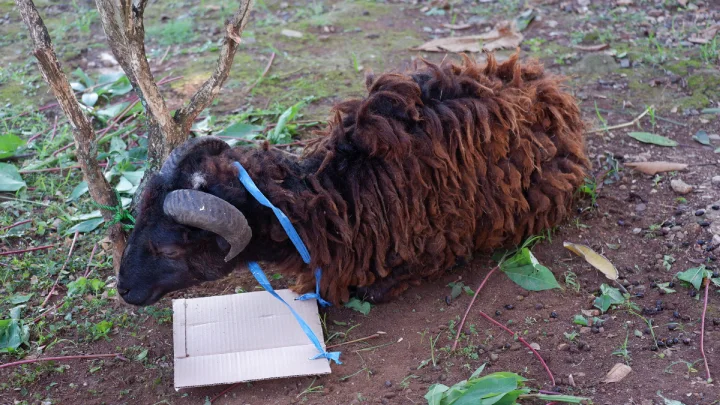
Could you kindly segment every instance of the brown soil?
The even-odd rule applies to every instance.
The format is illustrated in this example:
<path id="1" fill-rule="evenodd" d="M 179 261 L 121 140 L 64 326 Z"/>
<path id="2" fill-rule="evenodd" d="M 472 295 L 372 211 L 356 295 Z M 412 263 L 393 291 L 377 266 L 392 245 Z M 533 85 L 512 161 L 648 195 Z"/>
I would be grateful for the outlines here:
<path id="1" fill-rule="evenodd" d="M 448 283 L 459 280 L 474 289 L 495 264 L 487 257 L 479 257 L 435 283 L 412 288 L 396 301 L 374 307 L 367 317 L 345 307 L 326 310 L 327 336 L 355 328 L 330 343 L 348 341 L 383 331 L 383 336 L 366 342 L 341 346 L 343 365 L 333 365 L 331 375 L 244 383 L 214 402 L 221 404 L 421 404 L 429 386 L 437 381 L 449 386 L 468 377 L 480 365 L 487 362 L 489 371 L 514 371 L 530 379 L 529 385 L 541 389 L 591 397 L 596 404 L 663 404 L 657 392 L 687 405 L 720 403 L 719 385 L 705 383 L 699 347 L 702 293 L 691 297 L 691 289 L 676 282 L 676 293 L 663 294 L 654 284 L 672 281 L 676 273 L 703 263 L 716 267 L 712 238 L 720 223 L 704 224 L 710 214 L 696 216 L 694 211 L 720 203 L 720 191 L 710 180 L 720 173 L 716 139 L 712 148 L 691 140 L 697 130 L 720 134 L 718 116 L 698 115 L 696 109 L 673 108 L 676 101 L 700 91 L 687 87 L 688 71 L 678 77 L 664 68 L 648 64 L 627 70 L 614 65 L 606 71 L 596 71 L 596 63 L 584 52 L 575 51 L 571 64 L 557 65 L 554 55 L 539 55 L 553 72 L 572 74 L 571 87 L 580 100 L 590 127 L 598 126 L 595 103 L 609 124 L 628 122 L 652 102 L 659 106 L 656 127 L 644 119 L 641 128 L 679 141 L 678 147 L 666 148 L 638 143 L 624 134 L 631 128 L 588 135 L 588 150 L 594 164 L 593 175 L 603 183 L 595 208 L 586 199 L 578 202 L 578 215 L 533 249 L 538 260 L 552 270 L 565 289 L 527 293 L 499 272 L 493 275 L 469 314 L 460 348 L 473 348 L 452 355 L 446 352 L 455 336 L 450 329 L 467 309 L 470 298 L 464 294 L 450 301 Z M 172 325 L 118 303 L 113 310 L 127 313 L 136 324 L 88 345 L 57 344 L 42 356 L 109 353 L 140 345 L 149 349 L 146 362 L 105 360 L 100 371 L 90 371 L 102 362 L 68 361 L 62 374 L 37 364 L 18 370 L 0 370 L 0 380 L 16 381 L 29 370 L 40 370 L 38 378 L 0 393 L 0 405 L 24 400 L 38 404 L 43 397 L 62 404 L 200 404 L 218 394 L 226 385 L 177 391 L 173 389 Z M 609 310 L 601 328 L 594 330 L 573 325 L 573 316 L 592 309 L 593 294 L 608 280 L 582 260 L 563 248 L 563 240 L 585 244 L 606 255 L 619 270 L 622 282 L 653 323 L 657 339 L 679 343 L 652 351 L 653 341 L 641 319 L 622 309 Z M 569 47 L 569 33 L 590 24 L 557 2 L 538 5 L 543 19 L 533 23 L 523 35 Z M 688 170 L 674 174 L 664 173 L 660 180 L 626 169 L 615 178 L 606 177 L 605 157 L 611 154 L 620 161 L 661 160 L 690 163 Z M 393 31 L 413 30 L 426 39 L 422 26 L 439 27 L 448 17 L 427 16 L 418 8 L 402 3 L 401 19 L 381 33 L 379 24 L 364 25 L 365 34 L 393 35 Z M 720 376 L 720 295 L 711 288 L 705 337 L 706 353 L 716 381 Z M 251 291 L 256 285 L 250 274 L 243 273 L 175 296 L 189 297 L 232 293 L 238 286 Z M 540 351 L 556 378 L 555 389 L 537 359 L 509 335 L 482 319 L 480 309 L 540 346 Z M 615 363 L 626 361 L 615 353 L 627 338 L 631 373 L 619 383 L 607 384 L 600 382 Z M 697 187 L 680 202 L 669 182 L 675 177 Z M 429 337 L 439 335 L 435 364 L 422 365 L 431 357 Z M 400 67 L 413 55 L 405 49 L 396 50 L 404 57 L 388 68 Z M 577 274 L 578 292 L 565 282 L 568 271 Z M 600 2 L 598 13 L 613 9 L 614 2 Z M 675 258 L 669 270 L 662 264 L 665 255 Z M 311 54 L 321 58 L 322 44 L 313 46 Z M 171 300 L 166 298 L 156 306 L 168 309 Z M 576 331 L 578 335 L 572 341 L 564 335 Z M 558 21 L 557 29 L 548 26 L 547 21 Z M 320 390 L 306 392 L 312 382 Z M 680 18 L 689 21 L 693 16 L 681 13 Z M 622 108 L 627 100 L 635 107 Z M 466 33 L 483 32 L 478 27 Z M 647 7 L 665 12 L 661 6 Z"/>

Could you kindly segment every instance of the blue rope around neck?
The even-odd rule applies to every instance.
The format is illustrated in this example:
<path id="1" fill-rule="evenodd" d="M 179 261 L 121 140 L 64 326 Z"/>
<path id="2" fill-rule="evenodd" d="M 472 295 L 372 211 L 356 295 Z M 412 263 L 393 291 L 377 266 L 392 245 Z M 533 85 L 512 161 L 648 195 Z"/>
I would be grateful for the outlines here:
<path id="1" fill-rule="evenodd" d="M 242 165 L 235 161 L 233 165 L 238 169 L 240 181 L 250 194 L 262 205 L 272 209 L 286 233 L 306 264 L 310 263 L 310 255 L 308 250 L 297 232 L 285 214 L 268 200 L 258 188 Z M 292 307 L 286 302 L 275 292 L 258 263 L 250 261 L 249 265 L 250 271 L 262 287 L 288 307 L 300 325 L 304 332 L 321 353 L 311 359 L 325 358 L 329 360 L 333 360 L 336 364 L 342 364 L 339 359 L 340 352 L 328 352 L 324 350 L 320 342 L 308 325 Z M 315 293 L 307 293 L 295 299 L 302 300 L 316 299 L 319 304 L 324 307 L 332 305 L 320 297 L 320 280 L 322 273 L 321 268 L 315 268 L 316 288 Z"/>

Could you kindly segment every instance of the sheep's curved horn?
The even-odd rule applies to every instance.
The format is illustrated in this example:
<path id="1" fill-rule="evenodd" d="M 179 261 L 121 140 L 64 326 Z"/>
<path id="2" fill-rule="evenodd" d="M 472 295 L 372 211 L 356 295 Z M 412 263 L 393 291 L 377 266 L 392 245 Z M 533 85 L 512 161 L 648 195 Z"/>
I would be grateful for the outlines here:
<path id="1" fill-rule="evenodd" d="M 212 232 L 224 238 L 231 246 L 230 250 L 225 259 L 226 263 L 238 255 L 248 244 L 252 236 L 252 232 L 244 215 L 236 208 L 225 200 L 210 194 L 190 189 L 182 189 L 170 192 L 165 198 L 163 206 L 164 213 L 179 223 L 195 227 Z"/>
<path id="2" fill-rule="evenodd" d="M 177 170 L 177 168 L 188 155 L 199 147 L 211 148 L 212 155 L 217 155 L 230 147 L 227 143 L 216 137 L 204 136 L 206 137 L 193 138 L 188 140 L 184 143 L 173 150 L 160 169 L 159 174 L 168 182 L 172 181 L 173 177 Z"/>

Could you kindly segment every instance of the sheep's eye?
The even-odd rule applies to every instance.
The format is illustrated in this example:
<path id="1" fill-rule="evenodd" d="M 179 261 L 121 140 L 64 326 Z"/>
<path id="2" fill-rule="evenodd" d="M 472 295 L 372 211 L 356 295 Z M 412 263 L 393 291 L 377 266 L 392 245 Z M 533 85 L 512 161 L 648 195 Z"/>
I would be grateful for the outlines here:
<path id="1" fill-rule="evenodd" d="M 151 245 L 154 249 L 154 253 L 162 256 L 169 259 L 177 259 L 181 257 L 183 253 L 183 250 L 177 246 L 173 245 L 162 245 L 158 246 L 151 243 Z"/>

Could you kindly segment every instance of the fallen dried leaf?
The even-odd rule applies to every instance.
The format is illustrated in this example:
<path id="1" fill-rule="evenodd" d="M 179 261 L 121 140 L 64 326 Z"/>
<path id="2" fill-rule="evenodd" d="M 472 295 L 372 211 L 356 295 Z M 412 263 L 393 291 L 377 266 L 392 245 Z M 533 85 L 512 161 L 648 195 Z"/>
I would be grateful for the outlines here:
<path id="1" fill-rule="evenodd" d="M 448 29 L 457 30 L 463 30 L 468 29 L 474 26 L 474 24 L 464 23 L 466 24 L 443 24 L 443 27 Z"/>
<path id="2" fill-rule="evenodd" d="M 672 179 L 670 185 L 671 183 L 671 188 L 677 193 L 683 195 L 687 194 L 693 191 L 693 186 L 686 183 L 680 179 Z"/>
<path id="3" fill-rule="evenodd" d="M 687 169 L 688 165 L 683 163 L 678 163 L 662 161 L 655 161 L 651 162 L 635 162 L 625 163 L 625 166 L 629 167 L 648 175 L 653 175 L 664 172 L 678 171 Z"/>
<path id="4" fill-rule="evenodd" d="M 633 4 L 633 0 L 618 0 L 616 3 L 616 5 L 620 6 L 625 5 L 629 5 Z"/>
<path id="5" fill-rule="evenodd" d="M 702 31 L 698 34 L 689 38 L 688 37 L 688 41 L 696 44 L 706 44 L 712 41 L 713 39 L 720 30 L 720 24 L 716 24 Z"/>
<path id="6" fill-rule="evenodd" d="M 411 49 L 416 51 L 439 52 L 452 52 L 456 53 L 467 52 L 480 52 L 484 49 L 491 51 L 501 49 L 515 48 L 519 46 L 523 39 L 523 35 L 517 32 L 514 25 L 506 21 L 498 23 L 494 29 L 484 34 L 458 37 L 439 38 L 428 42 L 418 47 Z"/>
<path id="7" fill-rule="evenodd" d="M 607 374 L 605 378 L 601 382 L 608 383 L 613 383 L 618 382 L 625 378 L 632 370 L 630 367 L 622 363 L 616 363 L 612 368 Z"/>
<path id="8" fill-rule="evenodd" d="M 579 50 L 593 52 L 604 50 L 608 48 L 609 48 L 609 44 L 599 44 L 597 45 L 590 45 L 586 46 L 582 45 L 578 45 L 574 46 L 574 48 Z"/>
<path id="9" fill-rule="evenodd" d="M 582 257 L 590 264 L 604 274 L 609 280 L 617 280 L 618 276 L 618 271 L 608 259 L 597 253 L 587 246 L 568 242 L 564 242 L 563 246 L 577 255 Z"/>
<path id="10" fill-rule="evenodd" d="M 287 29 L 283 29 L 282 31 L 281 29 L 281 34 L 288 37 L 297 38 L 302 38 L 304 34 L 298 31 Z"/>

